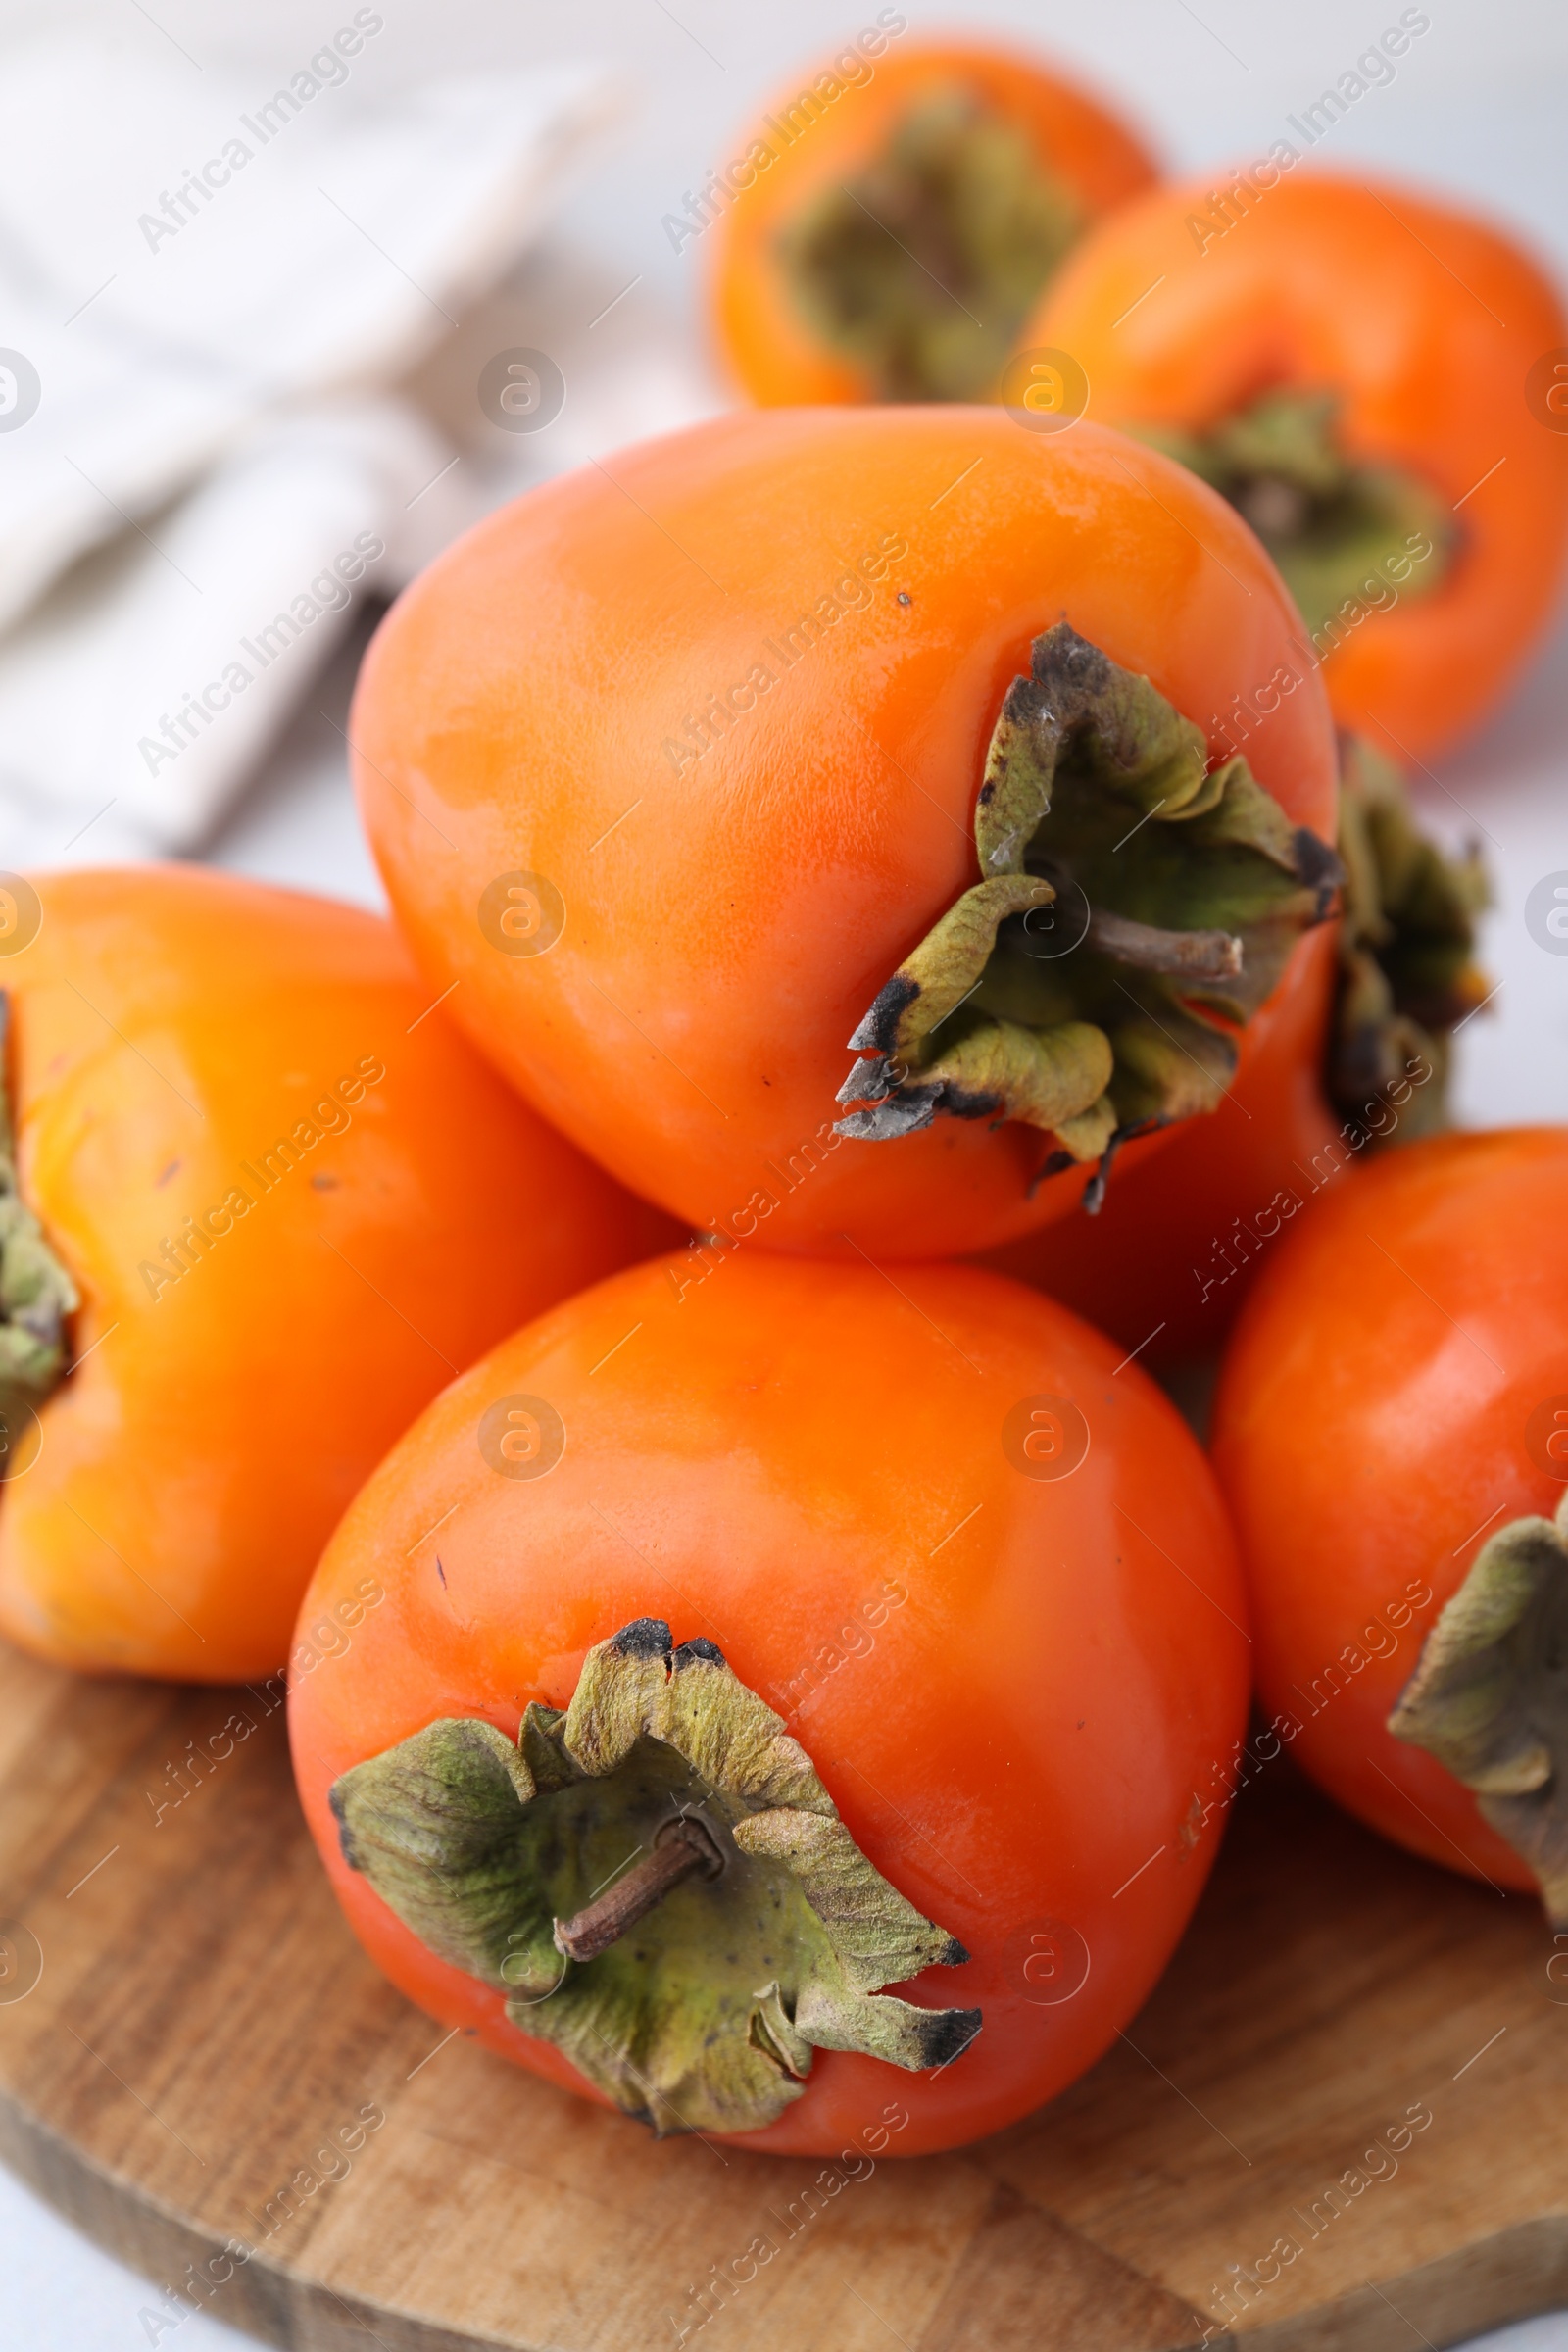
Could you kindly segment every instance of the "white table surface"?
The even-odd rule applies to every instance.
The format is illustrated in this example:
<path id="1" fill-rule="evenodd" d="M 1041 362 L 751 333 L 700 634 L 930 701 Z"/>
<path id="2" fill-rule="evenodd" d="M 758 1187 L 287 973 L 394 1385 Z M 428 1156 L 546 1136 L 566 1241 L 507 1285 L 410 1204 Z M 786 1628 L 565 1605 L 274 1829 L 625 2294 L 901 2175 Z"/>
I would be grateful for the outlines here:
<path id="1" fill-rule="evenodd" d="M 413 83 L 428 71 L 587 56 L 624 69 L 625 127 L 563 189 L 555 238 L 586 289 L 642 279 L 636 299 L 698 347 L 701 280 L 692 250 L 671 252 L 660 217 L 734 150 L 734 133 L 772 83 L 873 18 L 876 8 L 807 0 L 776 10 L 744 0 L 581 0 L 570 10 L 510 0 L 383 0 L 387 30 L 360 63 L 366 94 Z M 916 31 L 992 28 L 1031 39 L 1113 93 L 1181 171 L 1255 153 L 1399 15 L 1394 0 L 1104 0 L 1099 9 L 1000 0 L 982 7 L 902 0 Z M 1533 882 L 1568 864 L 1568 629 L 1560 625 L 1541 662 L 1485 736 L 1443 763 L 1421 796 L 1434 822 L 1455 839 L 1481 833 L 1497 888 L 1482 953 L 1501 992 L 1459 1041 L 1456 1108 L 1469 1125 L 1568 1115 L 1568 961 L 1544 954 L 1526 933 L 1522 907 Z M 1376 164 L 1469 197 L 1525 231 L 1568 278 L 1568 19 L 1560 0 L 1429 0 L 1432 28 L 1405 56 L 1394 84 L 1373 90 L 1334 131 L 1333 162 Z M 357 646 L 321 678 L 209 853 L 218 863 L 372 904 L 381 896 L 355 822 L 334 720 L 344 716 Z M 8 2176 L 0 2174 L 0 2343 L 19 2352 L 129 2352 L 150 2342 L 148 2285 L 97 2250 Z M 230 62 L 266 76 L 296 66 L 350 10 L 292 0 L 244 11 L 208 0 L 5 0 L 0 33 L 69 18 L 177 44 L 196 61 Z M 1485 2340 L 1520 2352 L 1568 2352 L 1568 2316 L 1542 2318 Z M 178 2328 L 178 2352 L 236 2352 L 250 2340 L 197 2313 Z"/>

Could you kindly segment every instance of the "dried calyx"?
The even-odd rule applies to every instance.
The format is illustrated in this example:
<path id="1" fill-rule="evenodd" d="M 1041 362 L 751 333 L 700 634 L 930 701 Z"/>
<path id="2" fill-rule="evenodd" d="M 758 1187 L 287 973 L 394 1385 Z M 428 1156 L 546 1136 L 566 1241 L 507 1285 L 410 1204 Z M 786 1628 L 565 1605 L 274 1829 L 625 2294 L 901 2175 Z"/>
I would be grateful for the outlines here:
<path id="1" fill-rule="evenodd" d="M 1236 1071 L 1238 1031 L 1275 986 L 1298 935 L 1329 913 L 1341 874 L 1335 854 L 1309 830 L 1294 826 L 1239 756 L 1210 770 L 1204 737 L 1144 678 L 1120 668 L 1062 621 L 1033 643 L 1031 675 L 1013 680 L 992 737 L 974 821 L 980 875 L 885 984 L 849 1045 L 859 1056 L 837 1100 L 856 1105 L 839 1132 L 870 1142 L 902 1138 L 943 1115 L 1027 1122 L 1054 1139 L 1044 1171 L 1103 1158 L 1127 1135 L 1215 1108 Z"/>
<path id="2" fill-rule="evenodd" d="M 829 346 L 866 372 L 875 396 L 889 401 L 980 400 L 992 391 L 1034 301 L 1084 225 L 1079 203 L 1043 164 L 1025 131 L 965 87 L 951 86 L 926 95 L 898 122 L 884 152 L 856 178 L 828 190 L 799 217 L 785 236 L 781 260 L 800 310 Z"/>
<path id="3" fill-rule="evenodd" d="M 63 1378 L 67 1360 L 66 1320 L 80 1302 L 71 1277 L 50 1249 L 39 1222 L 19 1195 L 9 1085 L 5 1076 L 10 1018 L 9 997 L 0 991 L 0 1478 L 9 1473 L 21 1421 L 41 1405 Z"/>
<path id="4" fill-rule="evenodd" d="M 1448 1043 L 1453 1028 L 1487 1001 L 1491 985 L 1474 959 L 1476 918 L 1491 900 L 1486 872 L 1478 848 L 1451 858 L 1418 829 L 1398 769 L 1361 737 L 1342 744 L 1342 791 L 1339 846 L 1345 877 L 1336 1000 L 1326 1069 L 1327 1090 L 1336 1106 L 1352 1118 L 1365 1114 L 1389 1089 L 1426 1065 L 1432 1075 L 1409 1100 L 1401 1133 L 1405 1141 L 1436 1131 L 1445 1124 Z"/>
<path id="5" fill-rule="evenodd" d="M 1354 459 L 1344 448 L 1340 425 L 1341 397 L 1331 390 L 1277 389 L 1198 434 L 1159 424 L 1131 427 L 1143 439 L 1200 474 L 1235 506 L 1268 549 L 1314 637 L 1343 612 L 1348 600 L 1395 601 L 1429 594 L 1443 579 L 1458 540 L 1451 508 L 1435 488 L 1401 467 Z"/>
<path id="6" fill-rule="evenodd" d="M 1426 1750 L 1477 1795 L 1480 1812 L 1525 1860 L 1540 1882 L 1544 1904 L 1553 1926 L 1568 1927 L 1568 1499 L 1566 1493 L 1552 1520 L 1526 1516 L 1491 1537 L 1429 1635 L 1413 1675 L 1388 1721 L 1392 1734 Z"/>
<path id="7" fill-rule="evenodd" d="M 663 1621 L 640 1618 L 589 1652 L 568 1710 L 529 1705 L 514 1743 L 484 1719 L 444 1719 L 343 1775 L 330 1792 L 346 1859 L 432 1952 L 507 1995 L 507 2016 L 520 2031 L 555 2043 L 612 2101 L 661 2133 L 763 2128 L 803 2093 L 817 2049 L 856 2051 L 914 2071 L 958 2057 L 981 2027 L 978 2009 L 921 2009 L 879 1991 L 933 1965 L 965 1962 L 966 1950 L 897 1892 L 858 1849 L 802 1747 L 707 1640 L 674 1647 Z"/>

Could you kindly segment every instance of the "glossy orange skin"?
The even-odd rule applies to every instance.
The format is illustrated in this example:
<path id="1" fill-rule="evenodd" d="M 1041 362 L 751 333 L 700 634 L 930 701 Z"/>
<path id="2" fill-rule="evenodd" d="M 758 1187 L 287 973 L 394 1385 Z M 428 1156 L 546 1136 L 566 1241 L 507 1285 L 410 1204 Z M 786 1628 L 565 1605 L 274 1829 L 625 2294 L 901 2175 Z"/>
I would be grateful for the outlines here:
<path id="1" fill-rule="evenodd" d="M 762 405 L 857 403 L 877 397 L 864 374 L 823 344 L 799 313 L 777 256 L 779 236 L 807 206 L 863 172 L 886 148 L 900 120 L 931 91 L 959 84 L 973 90 L 996 112 L 1023 128 L 1046 169 L 1072 192 L 1092 221 L 1146 189 L 1157 176 L 1152 159 L 1125 125 L 1087 94 L 1019 55 L 967 45 L 906 46 L 898 41 L 875 59 L 859 59 L 862 74 L 786 146 L 787 111 L 800 92 L 813 88 L 813 72 L 779 92 L 749 140 L 738 142 L 735 161 L 755 174 L 720 214 L 712 231 L 711 303 L 723 355 L 740 388 Z M 759 141 L 774 158 L 763 166 L 755 150 Z"/>
<path id="2" fill-rule="evenodd" d="M 834 1139 L 852 1034 L 887 977 L 977 875 L 972 815 L 997 711 L 1035 636 L 1060 616 L 1200 723 L 1284 664 L 1298 621 L 1277 574 L 1238 514 L 1182 468 L 1100 427 L 1037 436 L 996 408 L 744 412 L 636 449 L 550 483 L 488 519 L 440 558 L 394 607 L 368 652 L 352 721 L 361 808 L 394 906 L 435 993 L 458 980 L 452 1014 L 534 1102 L 614 1173 L 703 1230 L 766 1231 L 768 1247 L 911 1256 L 975 1250 L 1046 1223 L 1077 1202 L 1081 1175 L 1030 1186 L 1049 1146 L 1038 1130 L 949 1118 L 891 1144 Z M 1319 681 L 1308 675 L 1250 736 L 1252 768 L 1297 822 L 1334 839 L 1337 749 Z M 545 955 L 498 954 L 475 912 L 492 878 L 520 870 L 548 877 L 565 904 L 564 931 Z M 700 756 L 675 757 L 684 720 L 756 667 L 776 678 Z M 844 582 L 843 614 L 792 662 L 763 651 Z M 892 545 L 876 579 L 856 567 Z"/>
<path id="3" fill-rule="evenodd" d="M 1428 758 L 1473 728 L 1493 710 L 1536 646 L 1555 605 L 1568 540 L 1568 434 L 1552 429 L 1526 405 L 1526 378 L 1535 362 L 1568 342 L 1563 305 L 1540 268 L 1510 240 L 1468 214 L 1419 198 L 1401 185 L 1312 173 L 1298 164 L 1258 195 L 1250 211 L 1201 248 L 1190 220 L 1210 214 L 1207 185 L 1158 189 L 1103 223 L 1071 255 L 1022 334 L 1019 345 L 1067 349 L 1090 377 L 1089 415 L 1110 424 L 1163 423 L 1200 430 L 1277 385 L 1336 389 L 1343 394 L 1342 434 L 1350 453 L 1418 474 L 1453 503 L 1463 535 L 1445 580 L 1433 592 L 1371 612 L 1322 662 L 1331 701 L 1341 725 L 1369 734 L 1396 759 Z M 1303 629 L 1301 660 L 1314 658 Z"/>
<path id="4" fill-rule="evenodd" d="M 283 1665 L 301 1593 L 331 1527 L 374 1462 L 439 1387 L 517 1320 L 668 1239 L 668 1229 L 517 1102 L 447 1022 L 388 923 L 362 910 L 208 870 L 172 866 L 37 876 L 43 922 L 31 944 L 0 964 L 10 1001 L 21 1189 L 82 1298 L 70 1331 L 78 1366 L 41 1408 L 42 1451 L 0 1491 L 0 1631 L 39 1654 L 79 1669 L 220 1683 L 257 1678 Z M 190 1214 L 210 1237 L 177 1277 L 158 1260 Z M 261 1158 L 304 1120 L 321 1140 L 263 1168 Z"/>
<path id="5" fill-rule="evenodd" d="M 1356 1162 L 1342 1119 L 1325 1099 L 1320 1074 L 1334 984 L 1335 924 L 1311 932 L 1298 946 L 1299 983 L 1279 993 L 1254 1018 L 1249 1062 L 1214 1113 L 1183 1123 L 1159 1152 L 1128 1169 L 1117 1163 L 1098 1216 L 1076 1210 L 1042 1230 L 986 1254 L 982 1263 L 1041 1288 L 1152 1363 L 1208 1356 L 1220 1348 L 1260 1267 L 1300 1208 L 1326 1183 L 1340 1180 Z"/>
<path id="6" fill-rule="evenodd" d="M 1526 1444 L 1526 1422 L 1540 1403 L 1568 1389 L 1568 1130 L 1541 1128 L 1431 1138 L 1386 1155 L 1313 1203 L 1264 1265 L 1225 1358 L 1215 1411 L 1211 1458 L 1232 1509 L 1250 1591 L 1259 1698 L 1265 1710 L 1296 1719 L 1290 1753 L 1338 1800 L 1391 1838 L 1433 1860 L 1519 1889 L 1536 1884 L 1522 1860 L 1481 1817 L 1474 1796 L 1430 1755 L 1388 1735 L 1384 1721 L 1415 1666 L 1421 1642 L 1490 1534 L 1520 1515 L 1552 1515 L 1563 1490 Z M 1389 1617 L 1412 1585 L 1432 1594 L 1399 1625 Z M 1325 1673 L 1339 1660 L 1341 1689 Z"/>
<path id="7" fill-rule="evenodd" d="M 787 1716 L 862 1848 L 900 1889 L 969 1946 L 967 1966 L 927 1970 L 906 1997 L 983 2007 L 983 2032 L 958 2062 L 918 2077 L 858 2055 L 819 2053 L 803 2097 L 745 2144 L 779 2152 L 838 2152 L 893 2100 L 908 2112 L 887 2151 L 910 2155 L 964 2142 L 1033 2109 L 1090 2065 L 1145 1998 L 1192 1911 L 1219 1838 L 1224 1774 L 1245 1722 L 1248 1657 L 1233 1541 L 1206 1464 L 1183 1422 L 1136 1367 L 1112 1379 L 1116 1351 L 1078 1320 L 1020 1287 L 961 1266 L 899 1266 L 896 1286 L 868 1268 L 737 1251 L 694 1287 L 680 1259 L 632 1269 L 540 1319 L 449 1388 L 386 1460 L 346 1516 L 312 1584 L 302 1625 L 374 1579 L 387 1592 L 331 1667 L 297 1682 L 290 1698 L 294 1752 L 306 1813 L 347 1916 L 372 1959 L 430 2014 L 555 2082 L 593 2096 L 564 2058 L 507 2024 L 500 1995 L 430 1954 L 342 1859 L 326 1793 L 339 1773 L 445 1715 L 480 1714 L 514 1737 L 526 1702 L 567 1703 L 588 1646 L 644 1613 L 717 1642 L 738 1675 Z M 545 1397 L 565 1422 L 565 1452 L 546 1477 L 498 1477 L 474 1442 L 485 1407 L 516 1393 Z M 1089 1452 L 1066 1478 L 1023 1476 L 1003 1451 L 1003 1422 L 1018 1399 L 1066 1394 L 1088 1421 Z M 1088 1945 L 1088 1978 L 1052 2007 L 1033 2003 L 1046 1968 L 1028 1942 L 1054 1920 Z M 864 1607 L 882 1596 L 884 1614 L 867 1643 Z"/>

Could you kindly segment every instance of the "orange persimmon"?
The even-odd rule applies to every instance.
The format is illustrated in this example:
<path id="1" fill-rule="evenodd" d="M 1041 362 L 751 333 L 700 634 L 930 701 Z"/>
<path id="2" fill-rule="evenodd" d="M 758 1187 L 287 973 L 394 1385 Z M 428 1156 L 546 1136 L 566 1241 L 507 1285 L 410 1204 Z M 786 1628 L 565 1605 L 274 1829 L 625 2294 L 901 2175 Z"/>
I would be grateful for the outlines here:
<path id="1" fill-rule="evenodd" d="M 1510 238 L 1460 209 L 1429 201 L 1396 184 L 1303 172 L 1281 141 L 1266 160 L 1220 187 L 1160 188 L 1101 225 L 1072 256 L 1021 332 L 1019 345 L 1066 353 L 1089 379 L 1088 414 L 1147 436 L 1196 467 L 1239 505 L 1274 555 L 1304 614 L 1295 659 L 1301 668 L 1321 664 L 1337 718 L 1399 758 L 1426 758 L 1475 726 L 1494 708 L 1537 644 L 1555 605 L 1568 538 L 1568 418 L 1553 413 L 1568 338 L 1561 301 L 1540 267 Z"/>
<path id="2" fill-rule="evenodd" d="M 8 1470 L 0 1494 L 0 1630 L 30 1650 L 77 1668 L 223 1683 L 267 1674 L 283 1664 L 300 1596 L 329 1529 L 379 1455 L 437 1389 L 515 1322 L 654 1247 L 667 1246 L 669 1229 L 514 1099 L 450 1025 L 387 922 L 360 909 L 211 871 L 172 867 L 2 878 L 0 982 L 9 1004 L 10 1126 L 0 1167 L 0 1413 Z"/>
<path id="3" fill-rule="evenodd" d="M 379 1466 L 326 1548 L 300 1626 L 385 1591 L 343 1653 L 291 1690 L 291 1732 L 304 1810 L 338 1897 L 367 1951 L 414 2001 L 519 2065 L 671 2132 L 694 2129 L 779 2153 L 929 2152 L 988 2133 L 1051 2097 L 1091 2064 L 1140 2006 L 1185 1927 L 1217 1846 L 1248 1697 L 1248 1647 L 1232 1538 L 1205 1460 L 1173 1407 L 1100 1334 L 1027 1289 L 963 1266 L 901 1266 L 896 1286 L 871 1269 L 742 1250 L 694 1291 L 678 1258 L 630 1269 L 540 1318 L 450 1387 Z"/>
<path id="4" fill-rule="evenodd" d="M 1568 1521 L 1568 1130 L 1541 1128 L 1431 1138 L 1386 1155 L 1310 1205 L 1265 1262 L 1226 1355 L 1215 1405 L 1212 1459 L 1234 1516 L 1251 1597 L 1258 1694 L 1298 1763 L 1347 1808 L 1414 1852 L 1509 1887 L 1541 1887 L 1559 1926 L 1568 1919 L 1562 1698 Z"/>
<path id="5" fill-rule="evenodd" d="M 877 25 L 773 101 L 745 149 L 692 200 L 692 216 L 666 215 L 665 229 L 679 248 L 717 218 L 710 295 L 724 353 L 742 388 L 762 405 L 987 397 L 1008 356 L 1016 330 L 1066 252 L 1097 219 L 1152 183 L 1155 169 L 1141 143 L 1109 112 L 1070 83 L 1020 55 L 971 44 L 888 46 L 890 9 Z"/>
<path id="6" fill-rule="evenodd" d="M 552 481 L 489 518 L 436 561 L 383 621 L 363 668 L 352 729 L 362 811 L 401 924 L 453 1017 L 541 1109 L 612 1171 L 703 1231 L 791 1248 L 921 1255 L 984 1249 L 1062 1214 L 1082 1189 L 1066 1175 L 1138 1132 L 1211 1105 L 1249 1053 L 1248 1018 L 1271 993 L 1306 984 L 1296 940 L 1332 896 L 1337 749 L 1319 680 L 1288 672 L 1297 618 L 1276 573 L 1236 512 L 1178 465 L 1092 424 L 1060 436 L 1022 431 L 1001 408 L 742 412 Z M 1225 708 L 1245 690 L 1257 714 L 1245 759 L 1209 756 Z"/>

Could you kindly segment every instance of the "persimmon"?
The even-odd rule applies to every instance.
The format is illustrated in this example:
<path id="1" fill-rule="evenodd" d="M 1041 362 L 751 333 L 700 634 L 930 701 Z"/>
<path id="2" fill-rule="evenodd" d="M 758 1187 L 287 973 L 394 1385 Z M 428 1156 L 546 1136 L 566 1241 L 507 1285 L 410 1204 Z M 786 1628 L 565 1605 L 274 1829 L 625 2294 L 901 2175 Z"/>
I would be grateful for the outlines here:
<path id="1" fill-rule="evenodd" d="M 1344 747 L 1339 851 L 1347 875 L 1342 913 L 1304 946 L 1311 978 L 1255 1016 L 1249 1066 L 1211 1113 L 1187 1122 L 1155 1158 L 1119 1176 L 1098 1217 L 1074 1214 L 985 1256 L 994 1269 L 1037 1284 L 1152 1362 L 1211 1357 L 1221 1345 L 1268 1249 L 1307 1200 L 1373 1152 L 1438 1131 L 1445 1122 L 1449 1036 L 1486 1001 L 1490 986 L 1473 959 L 1476 915 L 1488 897 L 1480 856 L 1448 857 L 1419 828 L 1397 770 L 1359 739 Z"/>
<path id="2" fill-rule="evenodd" d="M 375 1581 L 388 1594 L 342 1656 L 290 1692 L 292 1740 L 305 1811 L 341 1904 L 368 1952 L 414 2001 L 537 2074 L 670 2131 L 696 2130 L 780 2152 L 835 2152 L 896 2113 L 892 2151 L 909 2155 L 967 2141 L 1037 2106 L 1085 2069 L 1140 2005 L 1184 1927 L 1213 1857 L 1248 1693 L 1248 1647 L 1232 1538 L 1205 1460 L 1170 1404 L 1100 1334 L 1025 1288 L 959 1265 L 872 1268 L 736 1250 L 698 1287 L 678 1256 L 628 1270 L 538 1319 L 452 1385 L 388 1455 L 345 1516 L 310 1587 L 302 1628 Z"/>
<path id="3" fill-rule="evenodd" d="M 539 1107 L 607 1167 L 700 1229 L 790 1247 L 930 1255 L 988 1247 L 1064 1212 L 1083 1187 L 1059 1175 L 1212 1103 L 1249 1055 L 1247 1020 L 1271 994 L 1306 984 L 1294 943 L 1328 910 L 1334 889 L 1335 741 L 1318 680 L 1289 667 L 1295 612 L 1258 543 L 1227 505 L 1170 460 L 1090 425 L 1057 437 L 1020 430 L 1000 408 L 738 413 L 550 482 L 479 525 L 417 579 L 382 623 L 363 667 L 353 725 L 361 808 L 395 908 L 435 992 L 453 986 L 452 1015 Z M 1211 758 L 1209 730 L 1244 687 L 1259 709 L 1246 756 Z"/>
<path id="4" fill-rule="evenodd" d="M 1301 608 L 1297 663 L 1322 667 L 1337 718 L 1399 759 L 1428 758 L 1485 718 L 1529 658 L 1552 612 L 1568 542 L 1568 446 L 1542 371 L 1568 341 L 1563 310 L 1551 282 L 1514 241 L 1471 215 L 1395 184 L 1300 171 L 1290 140 L 1280 140 L 1265 160 L 1219 188 L 1161 188 L 1102 223 L 1075 253 L 1020 333 L 1020 344 L 1064 350 L 1089 378 L 1088 414 L 1147 435 L 1221 488 L 1259 532 Z"/>
<path id="5" fill-rule="evenodd" d="M 1560 1685 L 1568 1565 L 1560 1529 L 1568 1465 L 1568 1130 L 1539 1128 L 1435 1137 L 1387 1154 L 1310 1205 L 1265 1262 L 1224 1360 L 1215 1411 L 1212 1459 L 1233 1513 L 1251 1599 L 1258 1695 L 1296 1758 L 1334 1797 L 1385 1835 L 1430 1859 L 1516 1889 L 1540 1886 L 1555 1921 L 1568 1921 Z"/>
<path id="6" fill-rule="evenodd" d="M 1154 180 L 1154 165 L 1132 131 L 1083 91 L 1022 56 L 976 44 L 890 46 L 906 28 L 903 17 L 886 8 L 857 41 L 775 100 L 743 152 L 663 224 L 677 250 L 716 221 L 710 297 L 724 353 L 743 389 L 763 405 L 987 398 L 1006 361 L 1018 327 L 1066 253 L 1094 220 Z"/>
<path id="7" fill-rule="evenodd" d="M 16 1143 L 0 1163 L 0 1631 L 36 1653 L 80 1669 L 225 1683 L 282 1666 L 300 1597 L 326 1535 L 374 1461 L 437 1389 L 521 1317 L 669 1239 L 670 1230 L 515 1100 L 450 1025 L 387 922 L 356 908 L 202 869 L 168 867 L 5 877 L 0 894 L 0 976 L 10 1012 L 10 1101 Z"/>

